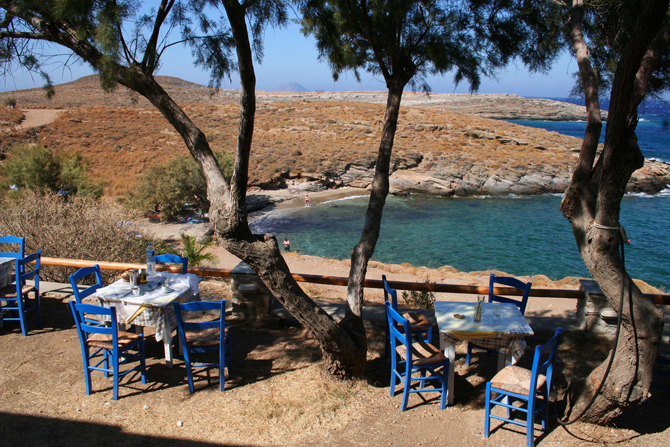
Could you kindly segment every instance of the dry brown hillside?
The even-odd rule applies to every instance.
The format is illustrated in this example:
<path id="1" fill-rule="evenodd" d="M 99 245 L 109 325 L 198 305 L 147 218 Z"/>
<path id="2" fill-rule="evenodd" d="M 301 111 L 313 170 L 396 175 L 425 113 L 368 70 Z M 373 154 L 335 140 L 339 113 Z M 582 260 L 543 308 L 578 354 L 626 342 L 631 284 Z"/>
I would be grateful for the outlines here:
<path id="1" fill-rule="evenodd" d="M 21 142 L 39 143 L 50 147 L 80 152 L 91 167 L 95 175 L 104 179 L 106 194 L 118 196 L 133 188 L 145 168 L 165 162 L 176 155 L 188 155 L 180 137 L 160 114 L 144 100 L 121 88 L 112 93 L 102 93 L 94 76 L 59 86 L 53 100 L 45 100 L 40 89 L 0 94 L 0 102 L 11 96 L 20 108 L 57 107 L 67 110 L 52 124 L 39 128 L 3 133 L 0 137 L 0 149 L 3 153 L 10 145 Z M 261 94 L 258 107 L 250 172 L 250 184 L 266 187 L 282 187 L 288 182 L 319 178 L 334 179 L 330 186 L 342 185 L 341 175 L 355 167 L 369 170 L 376 156 L 384 110 L 382 93 L 350 93 L 346 102 L 347 94 Z M 487 175 L 503 169 L 512 170 L 534 165 L 548 166 L 555 175 L 567 176 L 571 172 L 580 144 L 579 139 L 490 119 L 458 113 L 465 101 L 440 102 L 424 95 L 407 94 L 407 106 L 402 107 L 394 151 L 396 168 L 414 167 L 417 163 L 423 171 L 439 170 L 438 174 L 470 166 Z M 236 142 L 238 106 L 236 90 L 227 90 L 216 93 L 205 87 L 172 78 L 158 78 L 196 124 L 203 129 L 212 148 L 233 153 Z M 476 103 L 480 98 L 468 95 Z"/>

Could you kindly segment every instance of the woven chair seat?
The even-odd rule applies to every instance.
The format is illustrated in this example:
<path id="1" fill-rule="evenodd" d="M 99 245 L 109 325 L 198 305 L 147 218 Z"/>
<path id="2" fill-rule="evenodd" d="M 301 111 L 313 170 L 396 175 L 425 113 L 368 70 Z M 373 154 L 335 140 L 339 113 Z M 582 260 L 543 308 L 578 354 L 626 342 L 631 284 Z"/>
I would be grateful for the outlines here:
<path id="1" fill-rule="evenodd" d="M 418 341 L 413 343 L 412 344 L 412 354 L 413 364 L 417 366 L 443 363 L 446 359 L 443 353 L 438 348 L 431 344 L 424 341 Z M 405 345 L 395 347 L 400 358 L 407 361 L 407 354 Z"/>
<path id="2" fill-rule="evenodd" d="M 426 331 L 432 326 L 426 317 L 426 316 L 419 312 L 410 311 L 405 313 L 401 316 L 406 319 L 410 322 L 410 326 L 412 331 Z M 399 329 L 404 332 L 404 327 L 400 325 Z"/>
<path id="3" fill-rule="evenodd" d="M 219 328 L 212 328 L 210 329 L 206 329 L 199 331 L 185 331 L 186 338 L 189 345 L 196 347 L 216 346 L 220 344 Z M 225 329 L 224 337 L 228 337 L 228 328 Z"/>
<path id="4" fill-rule="evenodd" d="M 526 395 L 530 395 L 530 382 L 532 373 L 530 370 L 516 366 L 507 366 L 497 373 L 491 380 L 491 387 L 518 394 Z M 537 389 L 541 388 L 546 383 L 546 376 L 541 374 L 537 378 Z"/>
<path id="5" fill-rule="evenodd" d="M 17 298 L 16 289 L 16 284 L 11 284 L 13 285 L 6 286 L 0 289 L 0 298 Z M 34 285 L 26 284 L 22 288 L 22 295 L 36 290 Z"/>
<path id="6" fill-rule="evenodd" d="M 88 342 L 89 346 L 99 348 L 109 349 L 113 349 L 112 335 L 108 334 L 98 334 L 92 333 L 88 338 Z M 137 341 L 141 335 L 128 332 L 124 332 L 118 331 L 118 340 L 119 348 L 123 348 Z"/>

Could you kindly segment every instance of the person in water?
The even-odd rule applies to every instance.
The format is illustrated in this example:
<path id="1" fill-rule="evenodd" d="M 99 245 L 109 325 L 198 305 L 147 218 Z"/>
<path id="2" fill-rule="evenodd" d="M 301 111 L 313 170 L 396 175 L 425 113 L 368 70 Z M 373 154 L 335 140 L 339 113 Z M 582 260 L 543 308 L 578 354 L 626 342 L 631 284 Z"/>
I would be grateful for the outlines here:
<path id="1" fill-rule="evenodd" d="M 311 202 L 312 202 L 310 197 L 308 196 L 310 195 L 306 195 L 304 201 L 306 207 L 307 207 L 311 206 Z"/>
<path id="2" fill-rule="evenodd" d="M 290 251 L 290 242 L 286 237 L 283 242 L 284 248 L 285 246 L 285 251 Z"/>

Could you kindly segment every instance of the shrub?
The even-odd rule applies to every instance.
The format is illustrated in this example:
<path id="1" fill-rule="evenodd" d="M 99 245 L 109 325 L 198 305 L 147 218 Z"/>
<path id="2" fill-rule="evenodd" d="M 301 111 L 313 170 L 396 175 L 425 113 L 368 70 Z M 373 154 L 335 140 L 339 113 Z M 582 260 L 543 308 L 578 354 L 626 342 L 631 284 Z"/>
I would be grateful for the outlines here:
<path id="1" fill-rule="evenodd" d="M 429 310 L 433 310 L 434 308 L 433 304 L 435 300 L 435 296 L 434 292 L 426 291 L 403 291 L 401 295 L 407 306 L 411 308 L 416 308 Z M 431 282 L 426 278 L 425 282 L 430 284 Z"/>
<path id="2" fill-rule="evenodd" d="M 11 97 L 5 100 L 5 104 L 7 108 L 11 108 L 12 109 L 16 107 L 17 103 L 16 99 Z"/>
<path id="3" fill-rule="evenodd" d="M 88 167 L 84 162 L 80 154 L 75 152 L 55 152 L 40 145 L 15 145 L 10 148 L 7 158 L 0 171 L 2 178 L 0 185 L 4 191 L 11 189 L 44 191 L 49 190 L 55 192 L 60 191 L 72 195 L 78 194 L 99 198 L 102 194 L 102 181 L 94 182 L 90 177 Z"/>
<path id="4" fill-rule="evenodd" d="M 205 209 L 209 208 L 205 179 L 198 165 L 191 156 L 180 156 L 174 158 L 165 164 L 150 167 L 142 176 L 139 181 L 135 192 L 128 193 L 127 202 L 130 207 L 145 212 L 156 208 L 160 210 L 161 220 L 168 220 L 173 219 L 181 213 L 187 203 Z M 216 151 L 215 155 L 226 179 L 231 179 L 234 161 L 232 156 L 222 151 Z"/>
<path id="5" fill-rule="evenodd" d="M 25 191 L 19 199 L 5 199 L 0 210 L 0 234 L 20 236 L 26 238 L 26 254 L 42 250 L 42 256 L 116 262 L 144 262 L 146 258 L 146 248 L 149 238 L 139 235 L 140 231 L 132 222 L 133 217 L 119 205 L 102 200 L 96 200 L 89 197 L 75 196 L 68 200 L 52 192 L 42 194 L 32 191 Z M 75 268 L 51 266 L 42 266 L 41 279 L 58 282 L 69 282 L 68 275 L 74 273 Z M 103 270 L 106 282 L 117 273 Z"/>

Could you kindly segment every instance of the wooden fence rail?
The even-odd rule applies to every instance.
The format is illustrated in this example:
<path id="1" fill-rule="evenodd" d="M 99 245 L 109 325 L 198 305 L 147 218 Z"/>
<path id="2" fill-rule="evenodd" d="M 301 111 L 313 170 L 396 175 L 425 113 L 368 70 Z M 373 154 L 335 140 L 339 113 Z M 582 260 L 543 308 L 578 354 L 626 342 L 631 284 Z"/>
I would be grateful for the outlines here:
<path id="1" fill-rule="evenodd" d="M 400 290 L 426 291 L 446 293 L 471 294 L 488 295 L 488 286 L 476 286 L 432 283 L 421 283 L 394 281 L 388 281 L 393 288 Z M 47 265 L 81 268 L 98 264 L 102 270 L 122 270 L 144 268 L 147 264 L 125 263 L 69 259 L 46 257 L 42 257 L 41 263 Z M 543 298 L 555 298 L 578 299 L 584 297 L 584 291 L 572 289 L 553 289 L 531 288 L 531 296 Z M 348 278 L 344 277 L 328 276 L 295 273 L 292 275 L 295 281 L 340 286 L 347 286 Z M 203 277 L 232 277 L 232 270 L 227 269 L 201 267 L 188 267 L 188 272 Z M 650 294 L 646 296 L 659 305 L 670 305 L 670 295 Z M 496 287 L 493 293 L 511 295 L 521 295 L 521 292 L 516 289 Z M 382 289 L 384 283 L 380 280 L 365 279 L 364 287 Z M 159 265 L 156 267 L 160 271 L 168 271 L 179 272 L 182 267 Z"/>

